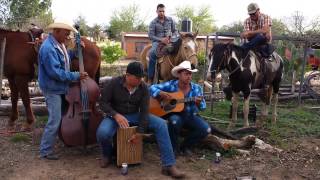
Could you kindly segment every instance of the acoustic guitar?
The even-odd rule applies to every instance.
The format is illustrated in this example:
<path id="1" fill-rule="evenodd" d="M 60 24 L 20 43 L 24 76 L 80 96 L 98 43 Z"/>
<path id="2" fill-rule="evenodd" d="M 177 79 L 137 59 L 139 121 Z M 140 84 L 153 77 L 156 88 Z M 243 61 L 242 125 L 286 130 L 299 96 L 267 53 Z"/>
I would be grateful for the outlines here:
<path id="1" fill-rule="evenodd" d="M 179 91 L 177 92 L 167 93 L 173 98 L 168 100 L 163 100 L 155 98 L 150 98 L 149 112 L 157 116 L 161 116 L 160 117 L 172 112 L 179 112 L 183 111 L 185 103 L 190 102 L 195 102 L 195 101 L 197 97 L 191 97 L 185 98 L 183 92 Z M 210 95 L 201 96 L 201 98 L 209 99 L 210 97 L 214 98 L 213 95 L 210 94 Z"/>

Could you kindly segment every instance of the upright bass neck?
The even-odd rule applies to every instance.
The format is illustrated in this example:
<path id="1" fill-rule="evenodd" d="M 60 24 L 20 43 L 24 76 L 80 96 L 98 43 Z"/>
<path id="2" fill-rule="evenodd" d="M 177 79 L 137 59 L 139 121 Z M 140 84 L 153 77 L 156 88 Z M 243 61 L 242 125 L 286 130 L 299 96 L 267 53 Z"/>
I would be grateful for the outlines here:
<path id="1" fill-rule="evenodd" d="M 76 35 L 76 39 L 77 51 L 79 58 L 78 56 L 79 60 L 79 70 L 82 74 L 84 71 L 84 66 L 83 57 L 82 50 L 81 41 L 81 37 L 80 32 L 77 32 Z"/>

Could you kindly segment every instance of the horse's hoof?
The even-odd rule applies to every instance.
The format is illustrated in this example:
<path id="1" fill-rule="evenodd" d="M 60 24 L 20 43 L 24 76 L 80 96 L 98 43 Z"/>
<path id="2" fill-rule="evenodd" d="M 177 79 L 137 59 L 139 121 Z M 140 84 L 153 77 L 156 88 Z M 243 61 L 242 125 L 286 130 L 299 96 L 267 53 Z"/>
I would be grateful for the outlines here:
<path id="1" fill-rule="evenodd" d="M 10 130 L 14 130 L 15 126 L 15 121 L 13 121 L 9 120 L 7 124 L 7 129 Z"/>
<path id="2" fill-rule="evenodd" d="M 243 127 L 245 128 L 249 127 L 249 123 L 244 123 Z"/>
<path id="3" fill-rule="evenodd" d="M 21 130 L 27 132 L 29 132 L 33 130 L 33 127 L 34 123 L 25 123 L 22 128 Z"/>

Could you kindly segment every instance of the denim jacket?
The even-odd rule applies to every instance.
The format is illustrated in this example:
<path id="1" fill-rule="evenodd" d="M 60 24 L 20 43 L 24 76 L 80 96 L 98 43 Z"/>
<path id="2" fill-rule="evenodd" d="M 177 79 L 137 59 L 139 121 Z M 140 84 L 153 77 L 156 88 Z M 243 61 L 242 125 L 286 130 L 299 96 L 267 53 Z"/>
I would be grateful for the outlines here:
<path id="1" fill-rule="evenodd" d="M 79 80 L 80 75 L 79 72 L 70 72 L 67 70 L 65 70 L 65 64 L 64 55 L 60 48 L 58 47 L 58 43 L 52 35 L 50 34 L 48 38 L 44 41 L 40 48 L 39 53 L 38 77 L 39 85 L 42 91 L 49 93 L 56 94 L 65 94 L 67 91 L 69 86 L 69 82 Z"/>

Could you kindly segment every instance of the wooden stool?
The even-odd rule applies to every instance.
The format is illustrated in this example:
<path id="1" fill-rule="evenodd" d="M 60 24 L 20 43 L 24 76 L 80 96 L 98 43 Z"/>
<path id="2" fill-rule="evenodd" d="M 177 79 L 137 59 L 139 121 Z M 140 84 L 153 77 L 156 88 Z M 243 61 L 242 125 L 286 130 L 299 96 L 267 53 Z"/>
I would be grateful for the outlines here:
<path id="1" fill-rule="evenodd" d="M 136 132 L 136 126 L 132 127 L 126 128 L 118 128 L 117 133 L 117 165 L 120 166 L 124 163 L 131 164 L 138 164 L 142 162 L 142 138 L 138 138 L 133 141 L 129 141 L 129 140 Z"/>

